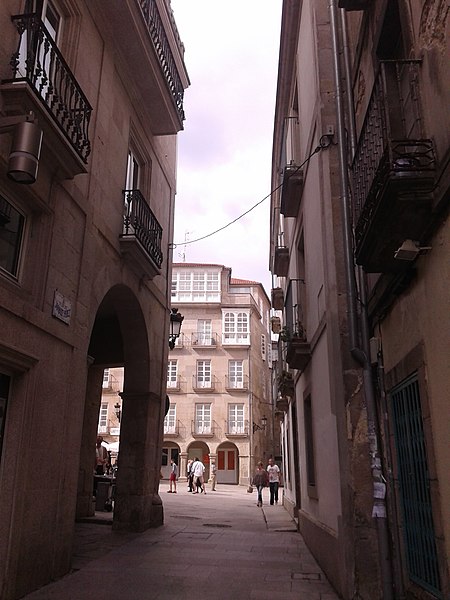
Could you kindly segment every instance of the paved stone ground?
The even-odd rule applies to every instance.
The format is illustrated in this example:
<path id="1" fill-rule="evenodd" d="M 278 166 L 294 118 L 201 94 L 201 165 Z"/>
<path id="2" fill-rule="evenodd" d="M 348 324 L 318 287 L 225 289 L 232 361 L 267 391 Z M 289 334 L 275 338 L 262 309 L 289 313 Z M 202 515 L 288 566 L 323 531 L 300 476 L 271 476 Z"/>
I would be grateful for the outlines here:
<path id="1" fill-rule="evenodd" d="M 161 482 L 161 494 L 164 504 L 165 526 L 138 534 L 112 532 L 110 526 L 93 521 L 77 524 L 72 573 L 26 596 L 26 600 L 190 600 L 198 597 L 204 600 L 337 600 L 338 598 L 308 550 L 292 519 L 281 504 L 273 506 L 265 504 L 262 509 L 256 506 L 256 493 L 248 494 L 245 487 L 218 485 L 217 491 L 194 495 L 188 493 L 184 482 L 178 482 L 178 494 L 167 494 L 167 483 Z M 96 520 L 109 522 L 111 513 L 97 513 Z"/>

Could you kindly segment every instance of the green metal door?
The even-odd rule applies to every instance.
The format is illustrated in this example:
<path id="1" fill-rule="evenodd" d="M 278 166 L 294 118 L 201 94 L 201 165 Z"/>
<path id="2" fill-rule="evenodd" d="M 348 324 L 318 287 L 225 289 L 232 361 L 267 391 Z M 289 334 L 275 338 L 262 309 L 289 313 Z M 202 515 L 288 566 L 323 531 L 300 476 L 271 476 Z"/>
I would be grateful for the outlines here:
<path id="1" fill-rule="evenodd" d="M 416 373 L 397 386 L 390 392 L 397 457 L 400 500 L 403 519 L 403 530 L 408 572 L 410 579 L 439 598 L 442 598 L 433 520 L 424 432 L 418 382 Z"/>

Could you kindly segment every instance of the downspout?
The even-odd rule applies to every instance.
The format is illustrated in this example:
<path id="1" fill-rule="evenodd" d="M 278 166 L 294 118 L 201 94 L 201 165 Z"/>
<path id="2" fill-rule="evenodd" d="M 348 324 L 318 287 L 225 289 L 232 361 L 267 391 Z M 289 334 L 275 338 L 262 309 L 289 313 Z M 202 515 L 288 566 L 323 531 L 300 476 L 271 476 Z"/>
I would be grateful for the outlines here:
<path id="1" fill-rule="evenodd" d="M 381 468 L 381 460 L 379 454 L 379 436 L 372 370 L 370 361 L 369 332 L 365 278 L 361 268 L 357 267 L 358 278 L 360 286 L 361 310 L 361 327 L 362 349 L 358 343 L 355 272 L 353 257 L 353 244 L 347 163 L 347 147 L 345 125 L 345 112 L 342 99 L 344 91 L 341 84 L 341 73 L 337 0 L 329 0 L 330 20 L 333 49 L 333 60 L 336 88 L 337 131 L 339 149 L 339 164 L 344 236 L 344 254 L 347 288 L 347 301 L 349 325 L 350 354 L 363 367 L 363 383 L 367 414 L 368 436 L 373 484 L 373 499 L 372 516 L 375 520 L 377 529 L 381 582 L 384 600 L 393 600 L 393 585 L 389 546 L 389 540 L 385 494 L 386 487 Z M 347 98 L 350 123 L 351 147 L 353 152 L 356 145 L 356 129 L 354 123 L 354 112 L 350 81 L 350 65 L 345 17 L 342 17 L 344 40 L 344 61 L 347 80 Z"/>

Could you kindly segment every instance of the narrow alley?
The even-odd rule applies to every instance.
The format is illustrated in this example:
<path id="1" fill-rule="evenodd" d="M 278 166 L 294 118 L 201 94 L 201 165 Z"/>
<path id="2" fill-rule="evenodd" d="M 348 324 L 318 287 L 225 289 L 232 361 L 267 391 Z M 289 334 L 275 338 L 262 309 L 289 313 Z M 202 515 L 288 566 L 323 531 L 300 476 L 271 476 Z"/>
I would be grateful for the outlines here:
<path id="1" fill-rule="evenodd" d="M 163 481 L 160 490 L 164 506 L 164 526 L 139 534 L 113 533 L 110 526 L 94 522 L 77 524 L 74 550 L 73 573 L 26 596 L 26 600 L 189 600 L 196 598 L 207 600 L 337 600 L 337 596 L 308 550 L 291 517 L 281 504 L 269 506 L 267 489 L 262 510 L 256 506 L 256 492 L 248 493 L 246 488 L 241 486 L 219 485 L 216 491 L 195 495 L 188 493 L 185 483 L 179 482 L 177 494 L 168 494 L 168 485 Z M 97 518 L 110 518 L 111 513 L 97 513 Z"/>

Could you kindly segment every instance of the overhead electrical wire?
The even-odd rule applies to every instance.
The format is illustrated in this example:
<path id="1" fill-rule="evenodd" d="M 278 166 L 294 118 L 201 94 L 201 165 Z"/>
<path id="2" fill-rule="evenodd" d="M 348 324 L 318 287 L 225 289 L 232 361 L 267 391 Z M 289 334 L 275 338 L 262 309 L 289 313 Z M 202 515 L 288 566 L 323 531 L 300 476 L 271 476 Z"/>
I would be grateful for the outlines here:
<path id="1" fill-rule="evenodd" d="M 282 182 L 268 193 L 267 195 L 243 213 L 223 226 L 201 237 L 191 240 L 186 240 L 177 244 L 173 243 L 169 245 L 169 249 L 174 249 L 180 246 L 186 246 L 206 239 L 224 230 L 248 214 L 266 200 L 284 184 Z M 297 173 L 313 156 L 321 150 L 327 148 L 331 143 L 332 135 L 328 134 L 321 136 L 319 144 L 305 160 L 288 176 L 291 177 Z"/>

